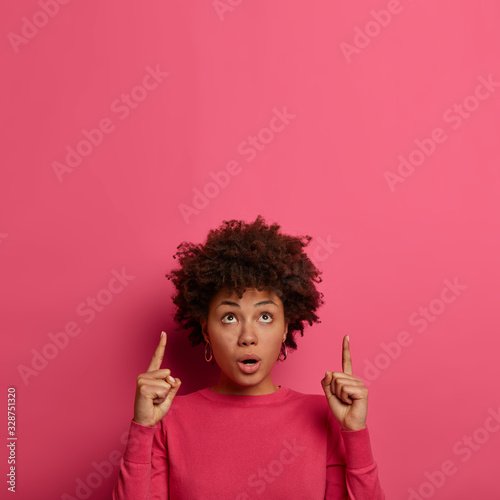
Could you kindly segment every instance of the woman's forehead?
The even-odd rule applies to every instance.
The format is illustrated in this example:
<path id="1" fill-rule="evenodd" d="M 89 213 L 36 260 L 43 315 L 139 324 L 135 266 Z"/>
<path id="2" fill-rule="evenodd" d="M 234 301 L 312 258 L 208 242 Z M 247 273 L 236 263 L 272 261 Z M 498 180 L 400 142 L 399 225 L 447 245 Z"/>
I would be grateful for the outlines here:
<path id="1" fill-rule="evenodd" d="M 225 289 L 219 290 L 214 296 L 211 301 L 211 305 L 215 307 L 222 301 L 228 301 L 236 303 L 257 303 L 263 301 L 270 301 L 274 302 L 279 306 L 282 302 L 276 293 L 270 290 L 259 290 L 250 287 L 245 289 L 241 298 L 240 298 L 235 290 L 229 291 Z"/>

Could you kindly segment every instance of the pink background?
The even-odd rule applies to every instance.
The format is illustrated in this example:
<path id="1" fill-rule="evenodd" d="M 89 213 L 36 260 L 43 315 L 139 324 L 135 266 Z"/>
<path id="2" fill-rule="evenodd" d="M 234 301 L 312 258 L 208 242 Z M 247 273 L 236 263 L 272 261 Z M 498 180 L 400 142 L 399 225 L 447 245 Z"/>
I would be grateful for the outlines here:
<path id="1" fill-rule="evenodd" d="M 1 92 L 2 166 L 0 230 L 2 377 L 5 405 L 8 386 L 17 388 L 17 498 L 109 498 L 119 470 L 115 464 L 96 473 L 96 465 L 120 456 L 133 410 L 136 376 L 146 370 L 162 329 L 170 332 L 165 365 L 183 380 L 182 393 L 192 392 L 217 380 L 218 370 L 204 363 L 202 346 L 191 348 L 184 332 L 174 330 L 171 283 L 164 276 L 176 263 L 172 257 L 181 241 L 202 242 L 208 230 L 231 218 L 253 220 L 258 214 L 281 224 L 284 232 L 314 237 L 307 251 L 323 271 L 321 324 L 307 328 L 297 350 L 274 369 L 275 382 L 302 392 L 323 394 L 320 383 L 326 369 L 340 370 L 341 336 L 350 332 L 354 371 L 368 385 L 370 394 L 368 420 L 374 453 L 387 498 L 499 499 L 498 461 L 500 440 L 499 302 L 500 116 L 500 6 L 495 0 L 338 2 L 266 1 L 146 2 L 30 0 L 11 4 L 1 17 L 3 75 Z M 123 271 L 129 278 L 121 288 L 110 278 Z M 97 297 L 101 304 L 91 316 L 88 297 Z M 58 334 L 74 321 L 73 336 Z M 7 473 L 7 452 L 4 445 L 2 475 Z M 66 158 L 72 148 L 84 156 Z M 5 444 L 7 427 L 4 413 L 2 433 Z M 95 144 L 85 141 L 86 130 Z"/>

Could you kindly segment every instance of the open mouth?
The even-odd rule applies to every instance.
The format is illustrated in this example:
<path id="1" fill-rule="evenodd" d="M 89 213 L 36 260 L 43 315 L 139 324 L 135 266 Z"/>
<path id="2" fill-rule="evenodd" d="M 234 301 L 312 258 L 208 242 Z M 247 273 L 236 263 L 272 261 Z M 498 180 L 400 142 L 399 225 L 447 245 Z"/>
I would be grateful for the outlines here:
<path id="1" fill-rule="evenodd" d="M 246 365 L 254 365 L 257 361 L 258 360 L 252 359 L 247 359 L 241 362 L 245 364 Z"/>
<path id="2" fill-rule="evenodd" d="M 261 361 L 257 359 L 249 358 L 237 362 L 238 366 L 243 373 L 247 374 L 251 374 L 257 372 L 261 364 Z"/>

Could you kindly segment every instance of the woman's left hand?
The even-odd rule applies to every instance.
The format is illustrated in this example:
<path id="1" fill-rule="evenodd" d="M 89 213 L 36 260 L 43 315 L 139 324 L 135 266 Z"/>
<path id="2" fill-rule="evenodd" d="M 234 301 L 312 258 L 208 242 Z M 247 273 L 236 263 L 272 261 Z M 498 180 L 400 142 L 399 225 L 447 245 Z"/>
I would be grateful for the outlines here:
<path id="1" fill-rule="evenodd" d="M 333 372 L 327 371 L 325 376 L 321 381 L 322 386 L 330 408 L 335 418 L 339 423 L 343 430 L 352 431 L 360 430 L 366 427 L 367 410 L 368 402 L 368 390 L 362 380 L 353 376 L 351 354 L 350 352 L 349 341 L 346 334 L 343 339 L 342 362 L 342 372 Z"/>

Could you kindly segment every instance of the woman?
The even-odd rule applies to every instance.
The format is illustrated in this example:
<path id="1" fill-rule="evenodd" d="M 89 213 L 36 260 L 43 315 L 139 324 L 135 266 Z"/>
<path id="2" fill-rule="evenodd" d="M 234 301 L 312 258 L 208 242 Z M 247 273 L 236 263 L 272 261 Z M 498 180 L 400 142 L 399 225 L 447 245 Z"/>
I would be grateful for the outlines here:
<path id="1" fill-rule="evenodd" d="M 175 397 L 182 382 L 161 366 L 167 340 L 164 332 L 147 371 L 138 377 L 133 419 L 113 496 L 113 500 L 172 499 L 206 500 L 283 499 L 328 499 L 379 500 L 386 498 L 379 484 L 377 464 L 373 460 L 366 421 L 368 392 L 362 381 L 353 375 L 348 335 L 342 339 L 342 372 L 327 371 L 321 382 L 325 395 L 302 394 L 272 382 L 271 371 L 277 360 L 285 361 L 289 350 L 295 350 L 297 332 L 303 337 L 304 323 L 320 322 L 314 311 L 324 302 L 314 283 L 321 282 L 320 272 L 302 250 L 312 238 L 280 234 L 278 224 L 267 225 L 259 215 L 253 223 L 233 220 L 224 222 L 219 229 L 210 231 L 204 246 L 183 242 L 176 253 L 181 267 L 166 275 L 178 289 L 173 299 L 177 308 L 175 319 L 182 329 L 190 330 L 189 338 L 193 346 L 205 341 L 205 360 L 216 361 L 220 369 L 220 380 L 212 387 Z"/>

